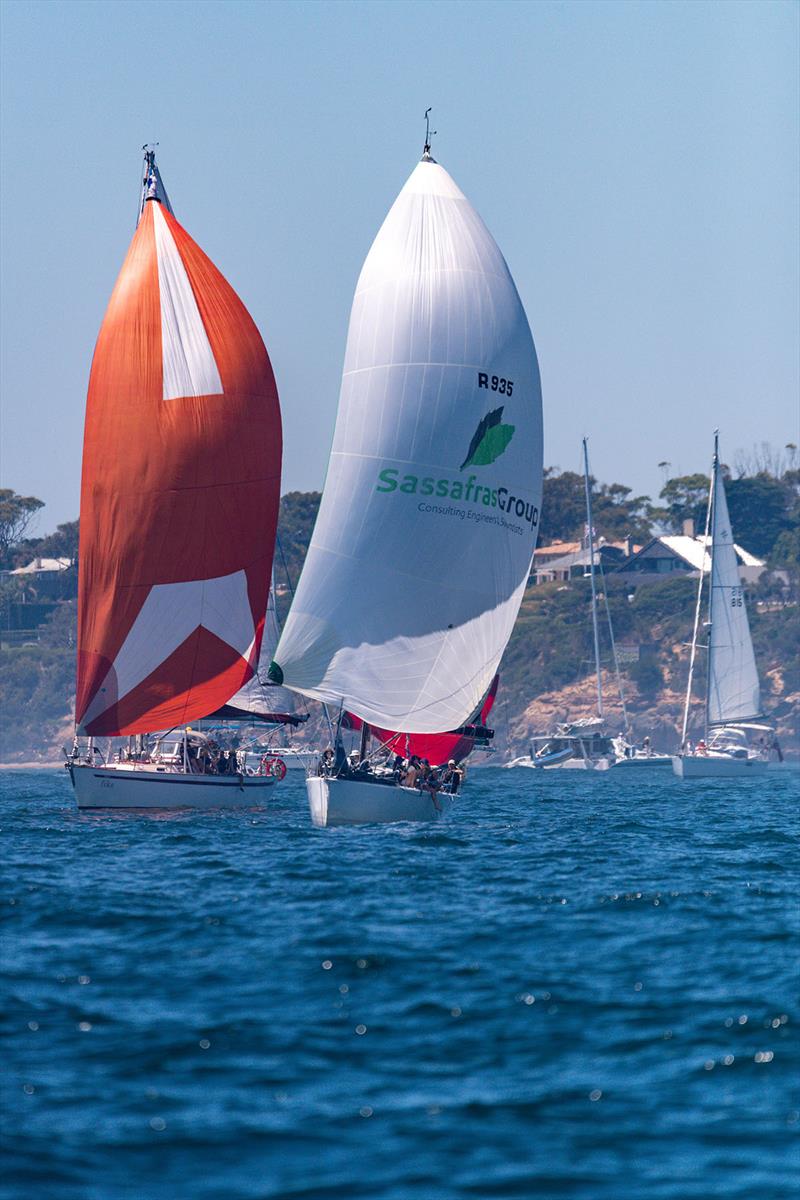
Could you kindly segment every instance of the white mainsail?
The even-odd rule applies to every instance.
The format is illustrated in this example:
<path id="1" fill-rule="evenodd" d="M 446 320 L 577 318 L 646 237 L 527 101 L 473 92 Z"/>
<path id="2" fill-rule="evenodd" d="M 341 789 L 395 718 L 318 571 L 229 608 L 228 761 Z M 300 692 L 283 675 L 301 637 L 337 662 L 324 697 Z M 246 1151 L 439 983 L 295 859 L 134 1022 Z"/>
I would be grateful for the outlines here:
<path id="1" fill-rule="evenodd" d="M 722 474 L 715 454 L 712 520 L 712 564 L 711 569 L 709 663 L 707 720 L 710 726 L 752 719 L 761 715 L 760 687 L 732 532 Z"/>
<path id="2" fill-rule="evenodd" d="M 428 733 L 461 727 L 489 687 L 511 633 L 529 575 L 541 504 L 542 448 L 541 390 L 536 354 L 525 312 L 504 258 L 482 221 L 446 171 L 426 153 L 399 194 L 370 250 L 359 279 L 352 308 L 336 427 L 323 498 L 305 565 L 275 658 L 271 676 L 299 693 L 349 710 L 371 724 L 412 733 Z"/>

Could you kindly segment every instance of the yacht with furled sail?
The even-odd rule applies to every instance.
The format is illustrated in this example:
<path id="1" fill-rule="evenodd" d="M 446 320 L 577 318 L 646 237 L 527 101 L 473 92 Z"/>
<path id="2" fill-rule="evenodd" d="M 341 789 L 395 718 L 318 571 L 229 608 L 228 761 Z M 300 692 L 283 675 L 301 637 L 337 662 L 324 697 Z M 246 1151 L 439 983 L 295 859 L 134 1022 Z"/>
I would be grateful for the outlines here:
<path id="1" fill-rule="evenodd" d="M 491 683 L 511 633 L 529 576 L 538 527 L 542 472 L 541 390 L 535 349 L 523 306 L 503 256 L 480 217 L 443 167 L 432 157 L 427 136 L 423 155 L 386 217 L 361 270 L 351 313 L 336 429 L 321 505 L 305 563 L 270 672 L 273 681 L 328 705 L 339 726 L 345 711 L 371 726 L 412 736 L 459 730 L 478 708 Z M 368 757 L 352 772 L 338 735 L 333 756 L 306 779 L 312 820 L 316 826 L 438 819 L 453 797 L 414 788 L 372 768 Z"/>
<path id="2" fill-rule="evenodd" d="M 506 769 L 520 767 L 538 769 L 571 769 L 601 771 L 607 770 L 632 749 L 629 739 L 629 724 L 606 590 L 604 585 L 603 596 L 610 640 L 626 735 L 611 736 L 607 728 L 602 684 L 594 535 L 588 450 L 588 439 L 584 437 L 582 442 L 587 525 L 587 545 L 589 552 L 589 572 L 591 584 L 591 608 L 596 686 L 596 715 L 558 724 L 552 733 L 533 736 L 529 755 L 517 757 L 505 765 Z"/>
<path id="3" fill-rule="evenodd" d="M 672 757 L 673 770 L 680 778 L 749 777 L 765 773 L 772 748 L 780 755 L 772 727 L 764 721 L 758 675 L 719 458 L 719 434 L 715 430 L 713 459 L 706 518 L 704 545 L 710 546 L 710 567 L 700 568 L 686 697 L 684 709 L 680 753 Z M 704 735 L 693 745 L 688 738 L 693 682 L 699 639 L 703 589 L 706 573 L 709 577 L 707 658 Z"/>
<path id="4" fill-rule="evenodd" d="M 146 148 L 138 224 L 98 335 L 88 389 L 82 473 L 76 742 L 67 764 L 79 808 L 206 807 L 260 803 L 277 780 L 273 772 L 248 775 L 234 738 L 226 750 L 195 725 L 224 708 L 253 675 L 264 630 L 277 520 L 282 445 L 279 400 L 269 357 L 254 322 L 233 289 L 176 220 L 151 149 Z M 122 737 L 129 739 L 113 756 L 101 740 Z"/>

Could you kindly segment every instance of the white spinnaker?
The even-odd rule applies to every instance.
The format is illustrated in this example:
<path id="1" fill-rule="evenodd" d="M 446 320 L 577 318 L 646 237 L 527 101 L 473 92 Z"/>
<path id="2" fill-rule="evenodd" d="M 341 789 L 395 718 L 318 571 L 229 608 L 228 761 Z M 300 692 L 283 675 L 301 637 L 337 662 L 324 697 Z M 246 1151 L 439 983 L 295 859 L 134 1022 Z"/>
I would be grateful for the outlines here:
<path id="1" fill-rule="evenodd" d="M 761 715 L 760 689 L 744 597 L 733 539 L 722 474 L 715 463 L 715 481 L 713 501 L 710 615 L 711 627 L 709 645 L 708 724 L 721 724 L 750 719 Z"/>
<path id="2" fill-rule="evenodd" d="M 268 683 L 268 671 L 280 637 L 280 627 L 277 616 L 275 592 L 275 578 L 273 574 L 269 593 L 260 653 L 255 675 L 227 702 L 227 706 L 258 715 L 263 716 L 274 713 L 291 714 L 295 712 L 295 697 L 287 688 L 274 686 Z"/>
<path id="3" fill-rule="evenodd" d="M 336 428 L 321 507 L 296 595 L 275 657 L 289 688 L 346 709 L 381 727 L 423 733 L 457 728 L 469 717 L 490 684 L 511 633 L 530 572 L 541 499 L 542 455 L 541 392 L 536 354 L 524 309 L 501 252 L 476 212 L 440 165 L 426 158 L 415 169 L 388 214 L 361 271 L 352 308 Z"/>

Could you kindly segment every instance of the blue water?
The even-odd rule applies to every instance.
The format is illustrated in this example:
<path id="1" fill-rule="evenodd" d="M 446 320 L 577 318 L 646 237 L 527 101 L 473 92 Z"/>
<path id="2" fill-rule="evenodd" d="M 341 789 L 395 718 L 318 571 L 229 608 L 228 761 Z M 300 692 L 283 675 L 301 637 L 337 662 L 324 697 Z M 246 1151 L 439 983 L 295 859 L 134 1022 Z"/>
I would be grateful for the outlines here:
<path id="1" fill-rule="evenodd" d="M 281 784 L 270 812 L 78 815 L 66 778 L 56 771 L 0 775 L 6 1000 L 3 1018 L 3 1197 L 69 1200 L 253 1200 L 261 1198 L 404 1200 L 549 1200 L 677 1200 L 789 1198 L 797 1184 L 800 1052 L 797 1043 L 798 777 L 787 773 L 756 781 L 684 784 L 662 769 L 598 774 L 474 771 L 453 815 L 441 826 L 313 830 L 307 816 L 302 779 Z"/>

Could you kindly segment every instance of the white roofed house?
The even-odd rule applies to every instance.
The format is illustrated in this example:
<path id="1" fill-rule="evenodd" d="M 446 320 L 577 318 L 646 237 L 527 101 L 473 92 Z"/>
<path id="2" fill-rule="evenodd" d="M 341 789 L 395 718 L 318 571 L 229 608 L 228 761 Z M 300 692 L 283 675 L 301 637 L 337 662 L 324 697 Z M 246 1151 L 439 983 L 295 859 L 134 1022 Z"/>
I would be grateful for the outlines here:
<path id="1" fill-rule="evenodd" d="M 706 574 L 710 568 L 709 540 L 702 535 L 693 535 L 688 532 L 678 535 L 663 535 L 653 538 L 615 570 L 615 574 L 627 577 L 634 584 L 651 582 L 677 575 L 697 577 L 701 571 Z M 742 582 L 751 584 L 757 581 L 766 568 L 765 562 L 734 544 Z"/>
<path id="2" fill-rule="evenodd" d="M 590 568 L 590 550 L 579 542 L 572 543 L 558 543 L 535 550 L 532 574 L 534 584 L 539 584 L 557 581 L 566 582 L 573 578 L 579 578 L 589 574 Z M 626 559 L 632 549 L 630 538 L 625 542 L 610 543 L 600 538 L 594 549 L 595 567 L 602 567 L 604 571 L 616 570 Z"/>

